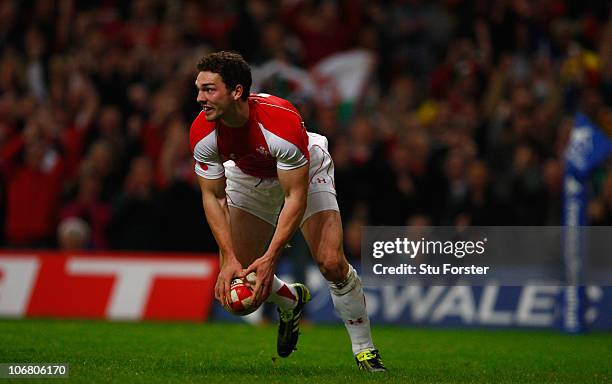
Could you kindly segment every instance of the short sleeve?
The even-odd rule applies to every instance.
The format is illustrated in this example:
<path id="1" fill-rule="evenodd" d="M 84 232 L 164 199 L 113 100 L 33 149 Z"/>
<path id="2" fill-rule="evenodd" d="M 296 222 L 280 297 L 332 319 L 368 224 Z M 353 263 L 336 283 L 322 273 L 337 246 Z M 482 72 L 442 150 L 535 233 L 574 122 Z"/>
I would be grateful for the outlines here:
<path id="1" fill-rule="evenodd" d="M 195 144 L 193 154 L 195 161 L 195 173 L 200 176 L 207 179 L 217 179 L 224 176 L 224 168 L 218 153 L 217 146 L 216 130 L 214 130 Z"/>
<path id="2" fill-rule="evenodd" d="M 298 146 L 267 130 L 264 126 L 260 124 L 261 129 L 269 146 L 270 152 L 277 160 L 277 168 L 283 170 L 289 170 L 298 168 L 308 163 L 308 158 L 307 154 L 303 153 Z"/>

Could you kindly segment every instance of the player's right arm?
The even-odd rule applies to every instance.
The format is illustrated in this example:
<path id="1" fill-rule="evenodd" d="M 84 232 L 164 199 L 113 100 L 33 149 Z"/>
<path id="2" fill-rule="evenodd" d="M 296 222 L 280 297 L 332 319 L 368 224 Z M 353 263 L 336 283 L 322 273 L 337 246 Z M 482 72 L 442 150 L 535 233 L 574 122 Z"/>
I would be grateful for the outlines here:
<path id="1" fill-rule="evenodd" d="M 214 179 L 208 179 L 201 176 L 197 176 L 202 194 L 203 207 L 205 212 L 205 216 L 220 250 L 220 271 L 215 288 L 215 296 L 222 304 L 226 305 L 229 298 L 230 285 L 231 279 L 242 274 L 243 270 L 241 265 L 237 259 L 233 249 L 229 219 L 229 212 L 225 190 L 226 182 L 225 177 Z"/>
<path id="2" fill-rule="evenodd" d="M 208 124 L 200 113 L 190 128 L 190 144 L 195 162 L 194 166 L 202 194 L 202 198 L 205 215 L 220 251 L 220 271 L 215 288 L 215 296 L 223 305 L 228 303 L 230 282 L 233 277 L 241 275 L 242 267 L 235 256 L 231 237 L 230 222 L 225 190 L 226 182 L 224 168 L 217 147 L 217 134 L 214 124 Z"/>

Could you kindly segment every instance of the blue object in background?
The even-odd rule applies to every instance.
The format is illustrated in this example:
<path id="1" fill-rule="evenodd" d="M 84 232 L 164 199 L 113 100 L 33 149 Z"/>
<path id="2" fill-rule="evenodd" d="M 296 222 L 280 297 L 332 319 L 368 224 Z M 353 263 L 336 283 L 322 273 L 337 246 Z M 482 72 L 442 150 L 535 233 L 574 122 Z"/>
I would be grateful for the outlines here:
<path id="1" fill-rule="evenodd" d="M 564 196 L 562 217 L 563 224 L 566 228 L 564 235 L 563 256 L 567 286 L 563 289 L 559 296 L 561 312 L 560 324 L 565 331 L 571 333 L 578 333 L 585 330 L 585 313 L 587 302 L 586 292 L 582 282 L 582 262 L 586 244 L 580 227 L 588 225 L 586 213 L 588 202 L 587 183 L 594 169 L 610 157 L 612 150 L 612 141 L 589 119 L 583 113 L 576 113 L 574 124 L 565 154 Z"/>

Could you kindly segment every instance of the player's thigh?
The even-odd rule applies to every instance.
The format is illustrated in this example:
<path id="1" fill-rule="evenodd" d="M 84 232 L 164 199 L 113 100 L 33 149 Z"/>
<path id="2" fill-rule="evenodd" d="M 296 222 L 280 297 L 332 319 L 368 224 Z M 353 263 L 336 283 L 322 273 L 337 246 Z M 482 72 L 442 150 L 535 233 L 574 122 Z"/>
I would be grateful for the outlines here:
<path id="1" fill-rule="evenodd" d="M 246 268 L 249 265 L 257 258 L 263 255 L 274 231 L 274 226 L 251 213 L 237 207 L 229 206 L 230 218 L 230 223 L 233 247 L 239 262 Z"/>
<path id="2" fill-rule="evenodd" d="M 337 282 L 342 281 L 348 272 L 348 263 L 344 255 L 343 248 L 343 235 L 341 219 L 339 211 L 335 210 L 325 210 L 314 213 L 305 220 L 301 228 L 302 232 L 311 252 L 321 271 L 325 278 L 330 281 Z"/>

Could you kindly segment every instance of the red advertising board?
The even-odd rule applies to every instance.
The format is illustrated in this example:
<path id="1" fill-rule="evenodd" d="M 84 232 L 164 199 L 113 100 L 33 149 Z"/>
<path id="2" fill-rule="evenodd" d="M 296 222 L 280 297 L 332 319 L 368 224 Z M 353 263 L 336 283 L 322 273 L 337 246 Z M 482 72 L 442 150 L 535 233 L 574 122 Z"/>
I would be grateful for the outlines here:
<path id="1" fill-rule="evenodd" d="M 94 253 L 14 252 L 2 251 L 0 255 L 0 317 L 31 317 L 36 316 L 57 317 L 99 318 L 121 320 L 184 320 L 201 321 L 207 319 L 211 310 L 214 286 L 218 272 L 218 260 L 216 255 L 156 254 L 132 253 Z"/>

